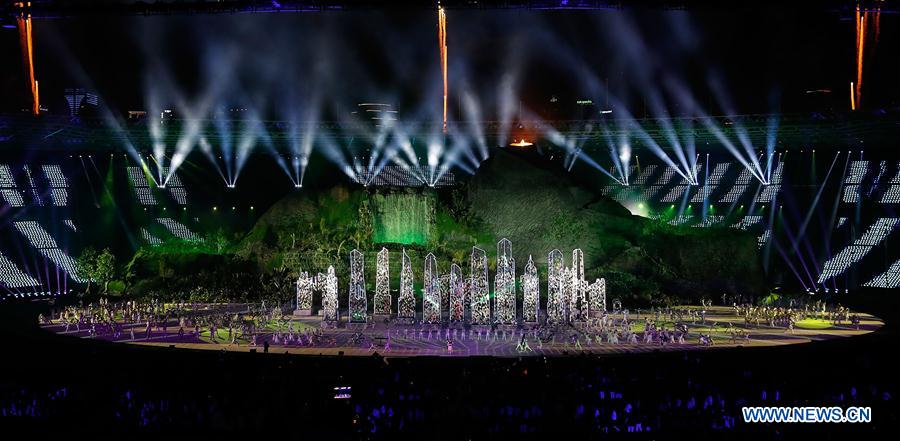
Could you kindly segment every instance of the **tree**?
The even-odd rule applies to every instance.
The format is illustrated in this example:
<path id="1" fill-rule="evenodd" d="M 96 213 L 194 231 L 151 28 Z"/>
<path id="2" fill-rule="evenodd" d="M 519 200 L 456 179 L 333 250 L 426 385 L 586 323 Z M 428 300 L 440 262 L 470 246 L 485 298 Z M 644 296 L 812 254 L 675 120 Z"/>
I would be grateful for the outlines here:
<path id="1" fill-rule="evenodd" d="M 95 276 L 98 282 L 103 282 L 103 293 L 107 293 L 109 282 L 115 277 L 115 256 L 110 252 L 109 248 L 105 248 L 96 258 L 95 271 Z"/>
<path id="2" fill-rule="evenodd" d="M 80 256 L 76 260 L 76 269 L 78 276 L 87 280 L 87 286 L 85 290 L 85 294 L 89 294 L 92 282 L 96 277 L 97 261 L 98 253 L 93 247 L 87 247 L 82 252 Z"/>
<path id="3" fill-rule="evenodd" d="M 98 253 L 95 249 L 89 247 L 84 249 L 80 256 L 76 260 L 76 269 L 79 276 L 87 280 L 87 286 L 85 290 L 85 294 L 89 294 L 93 282 L 103 283 L 103 293 L 107 292 L 109 283 L 115 276 L 115 267 L 116 261 L 115 257 L 108 248 Z"/>

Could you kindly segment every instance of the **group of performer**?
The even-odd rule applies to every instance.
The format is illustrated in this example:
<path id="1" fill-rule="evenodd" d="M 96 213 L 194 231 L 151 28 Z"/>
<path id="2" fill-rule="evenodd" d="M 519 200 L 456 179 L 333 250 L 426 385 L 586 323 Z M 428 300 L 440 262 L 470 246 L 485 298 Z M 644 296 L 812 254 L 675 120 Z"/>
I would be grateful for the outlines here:
<path id="1" fill-rule="evenodd" d="M 746 327 L 753 326 L 757 328 L 764 324 L 770 327 L 778 327 L 785 328 L 785 332 L 793 333 L 797 322 L 806 319 L 813 319 L 824 320 L 838 326 L 848 323 L 859 330 L 860 319 L 858 314 L 853 313 L 847 308 L 839 304 L 832 307 L 821 301 L 817 301 L 811 304 L 806 302 L 801 306 L 795 305 L 793 301 L 787 306 L 758 306 L 750 304 L 734 304 L 733 309 L 735 316 L 743 317 Z"/>
<path id="2" fill-rule="evenodd" d="M 717 322 L 709 319 L 707 309 L 712 306 L 705 301 L 701 308 L 671 307 L 637 311 L 636 318 L 625 309 L 607 312 L 572 323 L 546 323 L 525 327 L 495 325 L 465 327 L 461 325 L 418 324 L 385 322 L 386 330 L 374 320 L 361 324 L 354 324 L 355 333 L 342 332 L 350 338 L 338 338 L 341 332 L 293 320 L 280 305 L 268 307 L 262 304 L 222 304 L 162 303 L 155 300 L 111 302 L 102 298 L 96 303 L 55 309 L 47 316 L 39 315 L 39 324 L 64 326 L 63 333 L 87 331 L 89 337 L 103 336 L 116 340 L 201 342 L 256 346 L 263 343 L 267 351 L 270 344 L 292 347 L 361 347 L 389 352 L 395 349 L 397 340 L 404 340 L 403 347 L 417 347 L 416 343 L 446 342 L 447 352 L 453 353 L 455 343 L 515 344 L 515 350 L 521 354 L 544 349 L 544 344 L 565 350 L 582 350 L 603 345 L 682 345 L 693 342 L 703 347 L 715 344 L 712 334 Z M 762 306 L 734 303 L 732 307 L 734 315 L 745 319 L 743 328 L 726 321 L 731 343 L 750 342 L 752 328 L 781 328 L 793 334 L 796 322 L 808 318 L 828 320 L 837 325 L 848 323 L 859 328 L 859 316 L 840 305 L 829 307 L 822 301 L 810 304 L 779 306 Z"/>

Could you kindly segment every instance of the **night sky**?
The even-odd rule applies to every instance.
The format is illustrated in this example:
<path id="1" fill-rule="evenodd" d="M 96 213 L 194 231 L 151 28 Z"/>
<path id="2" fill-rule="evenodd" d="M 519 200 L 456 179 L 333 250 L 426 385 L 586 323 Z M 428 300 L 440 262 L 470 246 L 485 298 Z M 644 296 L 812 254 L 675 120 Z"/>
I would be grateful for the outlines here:
<path id="1" fill-rule="evenodd" d="M 851 15 L 821 11 L 760 9 L 752 11 L 674 11 L 646 10 L 570 12 L 449 10 L 448 41 L 450 64 L 451 116 L 456 118 L 461 91 L 469 90 L 478 97 L 485 119 L 496 119 L 497 91 L 504 75 L 517 74 L 516 92 L 525 107 L 546 118 L 573 117 L 570 103 L 585 98 L 603 102 L 607 80 L 610 94 L 635 117 L 649 116 L 645 91 L 654 88 L 669 98 L 663 85 L 672 80 L 687 86 L 707 114 L 825 111 L 847 107 L 849 83 L 855 76 L 855 32 Z M 178 100 L 193 104 L 210 97 L 217 107 L 252 107 L 267 119 L 282 119 L 286 113 L 319 101 L 323 119 L 333 119 L 360 101 L 388 101 L 409 118 L 428 118 L 439 109 L 440 81 L 435 12 L 422 10 L 201 16 L 112 17 L 38 21 L 34 24 L 36 67 L 43 103 L 53 113 L 64 112 L 63 87 L 79 86 L 97 90 L 102 100 L 118 112 L 147 108 L 150 95 L 163 107 L 175 106 Z M 895 59 L 898 35 L 896 16 L 883 15 L 876 45 L 873 31 L 866 47 L 863 105 L 869 109 L 897 105 L 900 90 L 891 84 L 899 72 Z M 16 30 L 0 28 L 0 53 L 5 61 L 0 72 L 1 111 L 10 112 L 26 107 L 28 100 Z M 724 110 L 709 83 L 711 77 L 720 78 L 733 109 Z M 830 99 L 815 101 L 805 90 L 830 89 Z M 684 106 L 667 97 L 667 112 L 678 115 Z M 550 96 L 556 96 L 564 105 L 549 106 Z M 589 88 L 590 79 L 603 86 Z"/>

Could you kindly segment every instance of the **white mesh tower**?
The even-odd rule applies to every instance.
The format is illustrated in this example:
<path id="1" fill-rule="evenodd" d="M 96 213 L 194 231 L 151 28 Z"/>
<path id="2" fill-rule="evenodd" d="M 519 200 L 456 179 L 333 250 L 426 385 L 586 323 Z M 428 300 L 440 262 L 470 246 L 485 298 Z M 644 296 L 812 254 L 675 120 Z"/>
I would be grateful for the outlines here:
<path id="1" fill-rule="evenodd" d="M 376 279 L 375 292 L 373 301 L 374 305 L 374 314 L 379 315 L 390 315 L 391 311 L 391 299 L 389 277 L 390 273 L 389 262 L 389 253 L 386 248 L 382 248 L 377 254 L 376 267 Z"/>
<path id="2" fill-rule="evenodd" d="M 365 289 L 364 270 L 364 256 L 362 252 L 355 249 L 350 254 L 350 265 L 351 273 L 349 287 L 349 320 L 352 322 L 365 322 L 367 318 L 367 298 Z"/>
<path id="3" fill-rule="evenodd" d="M 460 322 L 464 320 L 465 288 L 465 282 L 463 278 L 461 269 L 457 264 L 452 264 L 450 269 L 449 288 L 449 314 L 451 322 Z"/>
<path id="4" fill-rule="evenodd" d="M 315 280 L 305 271 L 300 274 L 297 280 L 296 287 L 296 294 L 297 310 L 304 310 L 308 311 L 312 309 L 313 293 L 315 286 Z"/>
<path id="5" fill-rule="evenodd" d="M 333 266 L 329 266 L 324 281 L 323 306 L 324 313 L 323 316 L 323 320 L 328 321 L 338 321 L 338 283 L 336 274 Z"/>
<path id="6" fill-rule="evenodd" d="M 523 321 L 526 323 L 535 323 L 538 321 L 539 301 L 539 279 L 537 274 L 537 270 L 534 264 L 530 255 L 524 270 L 524 273 L 521 278 L 521 282 L 523 289 Z"/>
<path id="7" fill-rule="evenodd" d="M 402 262 L 400 278 L 400 292 L 398 300 L 398 318 L 411 319 L 415 318 L 415 298 L 413 290 L 413 273 L 410 260 L 404 249 L 402 252 Z"/>
<path id="8" fill-rule="evenodd" d="M 497 265 L 497 272 L 495 276 L 494 293 L 494 321 L 501 324 L 515 324 L 516 320 L 516 301 L 515 278 L 515 262 L 512 256 L 512 244 L 508 239 L 504 238 L 498 242 L 497 247 L 498 258 Z"/>
<path id="9" fill-rule="evenodd" d="M 440 284 L 435 256 L 431 253 L 426 256 L 423 277 L 423 292 L 422 319 L 424 323 L 440 323 L 441 319 L 441 307 Z"/>
<path id="10" fill-rule="evenodd" d="M 449 316 L 450 287 L 450 274 L 448 273 L 446 274 L 442 274 L 438 279 L 440 302 L 439 311 L 441 322 L 443 322 L 445 310 Z"/>
<path id="11" fill-rule="evenodd" d="M 482 325 L 490 324 L 490 309 L 487 258 L 485 251 L 477 247 L 473 247 L 470 263 L 471 272 L 470 279 L 470 295 L 471 324 Z"/>
<path id="12" fill-rule="evenodd" d="M 547 303 L 547 318 L 548 322 L 557 324 L 565 321 L 565 307 L 566 303 L 563 297 L 564 265 L 563 254 L 557 249 L 553 249 L 548 256 L 548 280 Z"/>
<path id="13" fill-rule="evenodd" d="M 572 305 L 571 299 L 574 299 L 574 273 L 573 269 L 564 267 L 561 274 L 561 294 L 560 296 L 563 321 L 570 319 L 575 316 L 569 309 Z"/>
<path id="14" fill-rule="evenodd" d="M 501 324 L 515 324 L 516 318 L 515 283 L 514 273 L 512 268 L 513 262 L 505 256 L 500 256 L 498 259 L 497 272 L 495 276 L 494 287 L 494 322 Z"/>
<path id="15" fill-rule="evenodd" d="M 586 282 L 584 276 L 584 259 L 582 249 L 574 249 L 572 253 L 571 284 L 571 294 L 569 298 L 569 321 L 582 320 L 586 319 L 587 310 L 586 287 Z"/>
<path id="16" fill-rule="evenodd" d="M 599 315 L 606 311 L 606 284 L 604 278 L 598 279 L 588 287 L 589 313 L 592 316 Z"/>
<path id="17" fill-rule="evenodd" d="M 497 242 L 497 252 L 498 260 L 502 256 L 508 259 L 513 259 L 512 250 L 512 245 L 510 239 L 504 238 Z"/>

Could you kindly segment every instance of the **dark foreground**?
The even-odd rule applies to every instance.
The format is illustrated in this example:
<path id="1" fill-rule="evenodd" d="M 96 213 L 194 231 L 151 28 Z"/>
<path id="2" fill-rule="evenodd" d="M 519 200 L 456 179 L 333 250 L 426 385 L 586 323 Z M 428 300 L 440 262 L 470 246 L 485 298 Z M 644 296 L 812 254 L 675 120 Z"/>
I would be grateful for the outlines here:
<path id="1" fill-rule="evenodd" d="M 689 434 L 720 438 L 792 439 L 813 434 L 819 439 L 856 439 L 894 438 L 898 425 L 894 316 L 897 300 L 884 300 L 884 292 L 856 308 L 880 315 L 888 324 L 877 332 L 852 338 L 770 348 L 741 348 L 712 351 L 542 358 L 459 358 L 303 357 L 281 354 L 220 352 L 132 346 L 60 336 L 40 331 L 34 321 L 40 304 L 3 305 L 0 309 L 0 327 L 7 343 L 0 369 L 0 433 L 28 435 L 28 440 L 48 437 L 106 439 L 118 436 L 161 439 L 205 439 L 271 433 L 281 439 L 327 438 L 332 439 L 487 439 L 528 438 L 581 439 L 615 435 L 637 438 L 671 438 Z M 749 425 L 740 420 L 740 407 L 745 406 L 872 406 L 872 424 Z M 350 398 L 334 398 L 345 391 Z"/>

